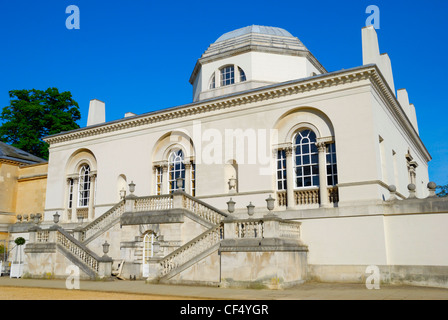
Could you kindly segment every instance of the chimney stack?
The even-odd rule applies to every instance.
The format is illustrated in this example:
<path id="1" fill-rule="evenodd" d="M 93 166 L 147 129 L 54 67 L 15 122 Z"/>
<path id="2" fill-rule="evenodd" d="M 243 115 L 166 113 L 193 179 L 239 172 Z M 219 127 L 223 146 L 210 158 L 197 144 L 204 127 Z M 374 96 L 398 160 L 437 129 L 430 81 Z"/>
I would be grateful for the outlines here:
<path id="1" fill-rule="evenodd" d="M 95 99 L 94 99 L 90 101 L 87 125 L 88 126 L 99 124 L 105 122 L 105 103 L 99 100 Z"/>

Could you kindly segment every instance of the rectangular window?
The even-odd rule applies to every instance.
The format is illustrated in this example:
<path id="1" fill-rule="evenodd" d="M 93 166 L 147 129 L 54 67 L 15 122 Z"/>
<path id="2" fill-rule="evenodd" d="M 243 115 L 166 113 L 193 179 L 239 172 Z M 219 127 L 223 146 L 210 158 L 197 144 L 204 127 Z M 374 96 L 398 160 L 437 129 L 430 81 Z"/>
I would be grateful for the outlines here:
<path id="1" fill-rule="evenodd" d="M 69 188 L 68 192 L 69 192 L 68 208 L 72 208 L 73 194 L 73 190 L 74 180 L 72 179 L 71 178 L 69 184 Z"/>
<path id="2" fill-rule="evenodd" d="M 156 195 L 161 195 L 162 193 L 162 185 L 163 169 L 161 166 L 157 166 L 159 167 L 156 167 Z"/>
<path id="3" fill-rule="evenodd" d="M 277 153 L 277 190 L 286 190 L 287 187 L 286 182 L 286 154 L 285 150 L 278 150 Z"/>
<path id="4" fill-rule="evenodd" d="M 85 180 L 84 177 L 80 177 L 79 186 L 79 198 L 78 207 L 87 207 L 89 203 L 90 193 L 90 179 L 88 179 L 88 176 Z"/>
<path id="5" fill-rule="evenodd" d="M 326 153 L 327 185 L 330 186 L 335 186 L 338 182 L 337 173 L 336 154 L 335 143 L 331 143 L 326 145 Z"/>
<path id="6" fill-rule="evenodd" d="M 195 196 L 195 180 L 196 182 L 195 175 L 196 175 L 195 168 L 195 164 L 193 163 L 191 163 L 191 195 L 194 196 Z"/>

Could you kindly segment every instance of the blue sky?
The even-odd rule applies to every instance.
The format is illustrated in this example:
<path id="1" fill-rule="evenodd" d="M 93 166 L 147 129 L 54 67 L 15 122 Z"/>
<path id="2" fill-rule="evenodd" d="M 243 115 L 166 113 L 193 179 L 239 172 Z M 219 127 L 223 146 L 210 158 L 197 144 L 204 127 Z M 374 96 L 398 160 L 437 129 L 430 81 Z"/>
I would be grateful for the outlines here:
<path id="1" fill-rule="evenodd" d="M 365 12 L 368 5 L 377 5 L 380 10 L 380 28 L 378 32 L 381 53 L 387 52 L 391 58 L 396 89 L 406 88 L 417 113 L 420 135 L 433 158 L 430 164 L 430 179 L 439 184 L 448 184 L 447 158 L 448 154 L 448 130 L 445 74 L 448 70 L 446 55 L 448 44 L 445 25 L 448 20 L 448 0 L 406 1 L 281 1 L 154 1 L 150 0 L 104 1 L 89 0 L 13 1 L 0 0 L 0 107 L 9 106 L 8 90 L 56 87 L 61 91 L 70 91 L 79 104 L 82 115 L 79 125 L 86 126 L 89 101 L 95 98 L 106 102 L 106 121 L 122 118 L 126 112 L 142 113 L 192 102 L 192 87 L 188 81 L 196 61 L 212 42 L 225 32 L 253 24 L 281 27 L 298 37 L 325 67 L 329 72 L 362 65 L 361 30 L 368 16 Z M 80 11 L 80 30 L 67 30 L 65 23 L 69 15 L 65 11 L 68 5 L 77 5 Z"/>

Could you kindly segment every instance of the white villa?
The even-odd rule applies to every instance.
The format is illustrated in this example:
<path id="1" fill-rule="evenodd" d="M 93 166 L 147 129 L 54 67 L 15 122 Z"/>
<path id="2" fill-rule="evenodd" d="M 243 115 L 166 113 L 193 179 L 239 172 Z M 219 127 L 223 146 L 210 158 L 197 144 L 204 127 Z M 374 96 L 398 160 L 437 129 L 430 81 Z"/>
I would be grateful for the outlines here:
<path id="1" fill-rule="evenodd" d="M 25 237 L 23 276 L 67 278 L 67 266 L 78 266 L 83 279 L 117 276 L 125 279 L 134 278 L 155 282 L 277 288 L 296 285 L 308 280 L 364 283 L 370 274 L 365 270 L 369 266 L 378 266 L 382 282 L 448 287 L 448 200 L 434 196 L 435 184 L 429 181 L 428 166 L 431 157 L 419 136 L 415 107 L 409 100 L 406 89 L 396 90 L 389 55 L 380 53 L 376 31 L 371 25 L 362 29 L 362 66 L 329 73 L 300 40 L 281 28 L 254 25 L 228 32 L 212 43 L 197 61 L 189 80 L 193 88 L 193 103 L 138 115 L 129 112 L 120 120 L 105 122 L 105 102 L 91 100 L 87 127 L 46 137 L 50 146 L 45 209 L 41 222 L 19 220 L 9 229 L 14 238 Z"/>

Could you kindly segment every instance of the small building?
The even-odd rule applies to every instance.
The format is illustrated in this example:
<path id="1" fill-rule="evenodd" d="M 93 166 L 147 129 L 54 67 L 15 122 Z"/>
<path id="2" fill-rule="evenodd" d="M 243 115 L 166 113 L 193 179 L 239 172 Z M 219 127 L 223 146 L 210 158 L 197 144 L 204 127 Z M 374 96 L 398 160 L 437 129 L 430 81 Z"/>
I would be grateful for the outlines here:
<path id="1" fill-rule="evenodd" d="M 29 216 L 31 214 L 39 214 L 43 217 L 45 207 L 46 181 L 48 165 L 47 161 L 24 151 L 2 142 L 0 142 L 0 236 L 0 240 L 8 240 L 8 229 L 10 225 L 16 222 L 17 216 Z"/>

